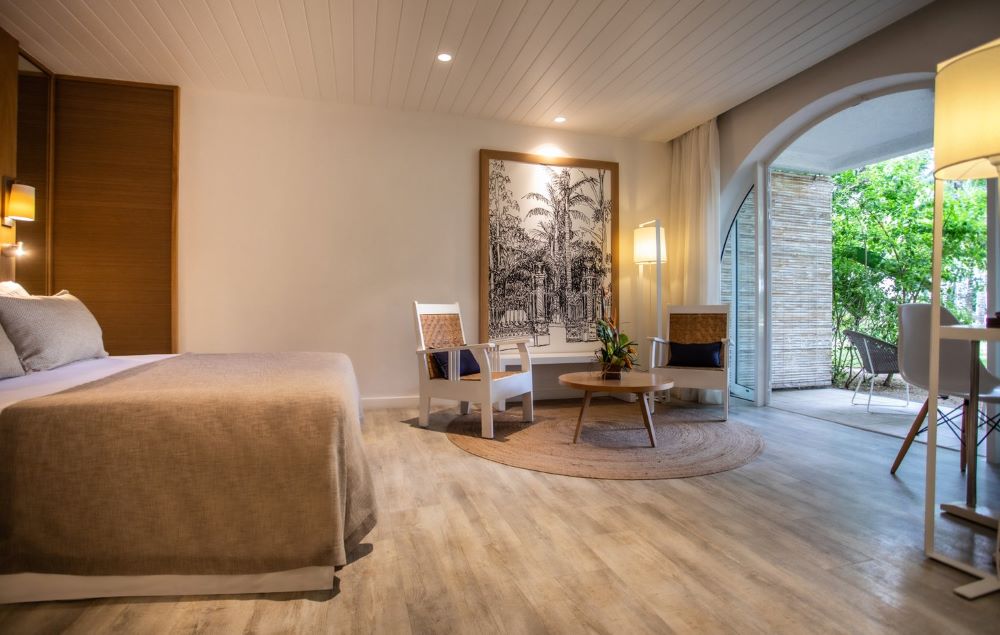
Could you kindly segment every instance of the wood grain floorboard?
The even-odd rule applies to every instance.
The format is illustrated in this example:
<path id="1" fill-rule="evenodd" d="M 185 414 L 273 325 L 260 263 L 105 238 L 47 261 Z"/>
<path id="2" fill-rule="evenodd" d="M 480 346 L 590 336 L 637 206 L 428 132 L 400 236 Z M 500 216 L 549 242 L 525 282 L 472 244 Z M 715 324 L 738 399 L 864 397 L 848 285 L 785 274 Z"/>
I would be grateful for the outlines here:
<path id="1" fill-rule="evenodd" d="M 340 571 L 332 592 L 251 596 L 118 599 L 0 606 L 0 633 L 328 633 L 996 633 L 1000 628 L 1000 594 L 969 603 L 951 592 L 971 578 L 922 557 L 922 513 L 924 446 L 914 447 L 895 478 L 887 473 L 900 440 L 785 412 L 736 404 L 732 417 L 759 429 L 768 444 L 760 458 L 738 470 L 696 478 L 658 481 L 606 481 L 556 476 L 504 466 L 467 454 L 450 443 L 443 431 L 455 410 L 436 411 L 430 430 L 415 428 L 416 410 L 383 410 L 367 413 L 364 432 L 380 507 L 380 522 L 352 563 Z M 939 523 L 939 550 L 988 567 L 993 540 L 989 532 L 943 519 Z M 963 485 L 955 452 L 940 452 L 939 500 L 962 499 Z M 980 491 L 982 501 L 1000 507 L 1000 470 L 982 467 Z M 634 409 L 634 405 L 602 402 L 599 407 Z M 660 409 L 657 417 L 670 417 L 670 407 Z M 519 416 L 519 408 L 497 418 Z"/>

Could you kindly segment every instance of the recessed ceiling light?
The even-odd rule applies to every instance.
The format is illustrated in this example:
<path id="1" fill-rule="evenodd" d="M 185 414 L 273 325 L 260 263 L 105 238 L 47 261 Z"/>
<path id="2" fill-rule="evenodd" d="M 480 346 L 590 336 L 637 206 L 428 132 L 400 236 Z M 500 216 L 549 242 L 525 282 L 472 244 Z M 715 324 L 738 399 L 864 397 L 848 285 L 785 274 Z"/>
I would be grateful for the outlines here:
<path id="1" fill-rule="evenodd" d="M 567 121 L 566 117 L 559 115 L 561 116 L 557 116 L 552 120 L 556 123 L 564 123 Z"/>
<path id="2" fill-rule="evenodd" d="M 452 60 L 452 56 L 451 54 L 442 52 L 437 55 L 437 59 L 442 62 L 448 62 Z"/>

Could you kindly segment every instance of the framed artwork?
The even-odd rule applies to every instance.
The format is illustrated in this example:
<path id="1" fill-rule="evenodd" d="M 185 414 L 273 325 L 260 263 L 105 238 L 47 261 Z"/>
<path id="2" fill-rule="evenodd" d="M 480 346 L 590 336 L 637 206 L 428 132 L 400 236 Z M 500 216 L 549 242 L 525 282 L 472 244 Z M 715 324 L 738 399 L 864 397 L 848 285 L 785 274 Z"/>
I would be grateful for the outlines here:
<path id="1" fill-rule="evenodd" d="M 531 345 L 547 352 L 593 352 L 598 318 L 616 315 L 618 307 L 618 163 L 487 150 L 480 150 L 480 341 L 520 337 L 531 337 Z"/>

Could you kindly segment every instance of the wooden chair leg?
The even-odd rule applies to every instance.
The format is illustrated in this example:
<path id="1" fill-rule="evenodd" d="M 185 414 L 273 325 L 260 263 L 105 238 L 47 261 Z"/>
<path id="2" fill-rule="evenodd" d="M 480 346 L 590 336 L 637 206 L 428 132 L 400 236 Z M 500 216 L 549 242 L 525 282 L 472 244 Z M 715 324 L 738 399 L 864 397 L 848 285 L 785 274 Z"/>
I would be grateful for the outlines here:
<path id="1" fill-rule="evenodd" d="M 468 415 L 471 410 L 471 402 L 467 401 L 460 401 L 460 414 L 464 415 Z"/>
<path id="2" fill-rule="evenodd" d="M 429 423 L 430 398 L 422 395 L 419 398 L 419 417 L 418 422 L 420 427 L 427 427 Z"/>
<path id="3" fill-rule="evenodd" d="M 481 402 L 481 436 L 484 438 L 490 439 L 494 438 L 494 428 L 492 402 Z"/>
<path id="4" fill-rule="evenodd" d="M 928 415 L 929 401 L 925 401 L 913 422 L 909 431 L 906 436 L 889 473 L 895 474 L 903 459 L 907 453 L 915 438 L 921 426 Z"/>
<path id="5" fill-rule="evenodd" d="M 532 422 L 534 418 L 533 411 L 533 392 L 527 392 L 522 397 L 522 404 L 523 416 L 522 418 L 524 422 Z"/>

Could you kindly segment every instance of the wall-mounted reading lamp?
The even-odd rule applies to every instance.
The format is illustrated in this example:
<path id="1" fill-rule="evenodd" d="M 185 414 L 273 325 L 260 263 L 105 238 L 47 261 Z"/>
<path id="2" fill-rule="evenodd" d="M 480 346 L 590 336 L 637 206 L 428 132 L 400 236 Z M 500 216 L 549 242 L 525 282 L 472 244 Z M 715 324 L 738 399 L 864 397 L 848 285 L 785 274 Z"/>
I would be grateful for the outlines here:
<path id="1" fill-rule="evenodd" d="M 12 227 L 15 221 L 35 221 L 35 187 L 19 183 L 8 177 L 3 177 L 2 195 L 0 195 L 0 214 L 3 226 Z"/>

